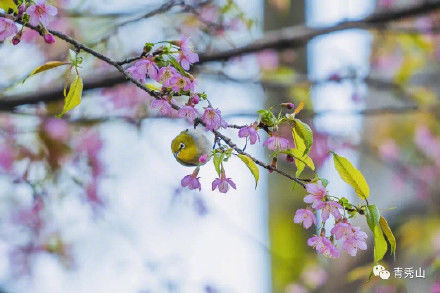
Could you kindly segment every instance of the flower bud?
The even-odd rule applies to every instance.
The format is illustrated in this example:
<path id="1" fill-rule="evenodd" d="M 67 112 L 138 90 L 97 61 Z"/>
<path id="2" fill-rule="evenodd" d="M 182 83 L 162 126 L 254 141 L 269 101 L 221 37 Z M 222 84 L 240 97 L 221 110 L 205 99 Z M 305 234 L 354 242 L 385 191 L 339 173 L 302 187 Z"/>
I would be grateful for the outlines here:
<path id="1" fill-rule="evenodd" d="M 275 156 L 272 160 L 271 167 L 274 169 L 277 167 L 277 159 Z M 269 170 L 270 174 L 271 172 L 272 174 L 273 170 Z"/>
<path id="2" fill-rule="evenodd" d="M 195 95 L 192 95 L 190 99 L 190 104 L 191 102 L 194 106 L 195 105 L 199 103 L 199 96 L 197 94 L 193 94 Z"/>
<path id="3" fill-rule="evenodd" d="M 26 6 L 27 5 L 23 4 L 19 6 L 18 9 L 18 17 L 21 17 L 26 10 Z"/>
<path id="4" fill-rule="evenodd" d="M 20 37 L 22 36 L 19 36 L 18 34 L 14 36 L 12 40 L 12 43 L 14 46 L 19 44 L 21 40 Z"/>
<path id="5" fill-rule="evenodd" d="M 47 44 L 51 44 L 55 43 L 55 39 L 53 35 L 49 33 L 47 33 L 44 35 L 44 39 Z"/>
<path id="6" fill-rule="evenodd" d="M 290 110 L 294 109 L 294 104 L 292 103 L 282 103 L 281 106 L 285 107 Z"/>

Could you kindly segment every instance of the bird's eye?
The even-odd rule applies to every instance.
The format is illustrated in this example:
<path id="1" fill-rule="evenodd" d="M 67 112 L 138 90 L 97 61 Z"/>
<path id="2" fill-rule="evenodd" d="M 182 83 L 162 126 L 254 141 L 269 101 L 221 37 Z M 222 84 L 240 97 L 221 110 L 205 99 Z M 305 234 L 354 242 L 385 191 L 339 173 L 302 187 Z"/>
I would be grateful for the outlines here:
<path id="1" fill-rule="evenodd" d="M 180 143 L 179 148 L 180 146 L 180 150 L 181 149 L 185 148 L 185 144 L 184 143 Z"/>

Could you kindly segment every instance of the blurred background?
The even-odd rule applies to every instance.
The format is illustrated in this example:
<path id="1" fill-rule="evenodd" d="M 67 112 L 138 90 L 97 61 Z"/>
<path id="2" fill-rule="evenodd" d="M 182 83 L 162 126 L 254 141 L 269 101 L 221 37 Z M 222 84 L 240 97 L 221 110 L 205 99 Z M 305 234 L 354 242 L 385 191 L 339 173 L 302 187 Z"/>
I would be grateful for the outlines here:
<path id="1" fill-rule="evenodd" d="M 393 274 L 393 268 L 423 268 L 427 277 L 367 281 L 372 267 L 372 234 L 368 239 L 369 249 L 352 258 L 344 254 L 337 260 L 320 257 L 305 243 L 313 233 L 292 222 L 294 211 L 303 207 L 304 191 L 283 177 L 260 170 L 260 183 L 256 190 L 248 169 L 238 159 L 228 162 L 227 171 L 238 187 L 224 195 L 210 190 L 210 184 L 216 173 L 212 165 L 201 169 L 202 192 L 181 189 L 180 179 L 193 171 L 178 164 L 170 152 L 170 141 L 181 131 L 191 126 L 180 119 L 164 118 L 149 106 L 151 97 L 125 81 L 107 65 L 84 53 L 80 72 L 87 84 L 81 105 L 62 119 L 53 118 L 62 106 L 63 69 L 52 70 L 22 81 L 34 68 L 51 60 L 66 60 L 69 47 L 60 40 L 48 46 L 37 33 L 25 29 L 20 45 L 14 47 L 8 40 L 0 44 L 0 100 L 17 100 L 39 97 L 52 102 L 21 106 L 1 111 L 0 118 L 0 292 L 304 292 L 440 292 L 440 216 L 439 212 L 440 136 L 438 91 L 440 47 L 440 13 L 433 9 L 402 20 L 377 24 L 365 23 L 357 28 L 330 33 L 308 39 L 304 46 L 286 44 L 245 55 L 237 54 L 195 66 L 193 70 L 198 86 L 221 111 L 228 123 L 249 124 L 258 118 L 256 111 L 283 102 L 306 103 L 299 117 L 313 126 L 314 144 L 311 154 L 320 176 L 328 179 L 330 193 L 357 201 L 351 189 L 339 179 L 327 152 L 333 150 L 347 157 L 365 176 L 371 188 L 371 199 L 386 217 L 397 238 L 397 256 L 386 256 L 384 262 Z M 283 32 L 332 27 L 343 21 L 361 20 L 372 14 L 385 14 L 434 1 L 374 0 L 247 0 L 225 1 L 60 0 L 51 2 L 60 12 L 50 25 L 117 61 L 140 54 L 145 43 L 180 39 L 181 35 L 189 36 L 197 52 L 204 54 L 238 48 Z M 262 145 L 248 146 L 247 151 L 266 162 L 270 160 Z M 295 165 L 281 160 L 278 166 L 294 175 Z M 237 137 L 237 131 L 227 129 L 226 134 L 241 146 L 245 142 Z M 354 222 L 369 231 L 363 219 Z"/>

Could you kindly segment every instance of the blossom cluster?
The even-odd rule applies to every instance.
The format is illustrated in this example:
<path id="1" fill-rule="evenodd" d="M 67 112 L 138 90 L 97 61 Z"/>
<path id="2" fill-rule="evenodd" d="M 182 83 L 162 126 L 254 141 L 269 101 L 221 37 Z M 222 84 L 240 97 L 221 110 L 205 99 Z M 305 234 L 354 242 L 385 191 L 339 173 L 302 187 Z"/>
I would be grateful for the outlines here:
<path id="1" fill-rule="evenodd" d="M 46 43 L 51 44 L 55 43 L 55 38 L 46 28 L 54 16 L 56 16 L 58 12 L 57 8 L 46 3 L 46 0 L 38 0 L 33 3 L 26 1 L 18 7 L 17 17 L 26 24 L 28 23 L 33 26 L 40 27 L 42 35 Z M 0 41 L 4 41 L 7 37 L 13 36 L 12 41 L 13 45 L 16 45 L 20 43 L 23 32 L 24 26 L 19 29 L 13 20 L 6 18 L 0 17 Z"/>
<path id="2" fill-rule="evenodd" d="M 151 43 L 146 45 L 147 54 L 126 70 L 131 76 L 140 82 L 145 83 L 149 79 L 158 83 L 161 87 L 162 98 L 151 100 L 151 107 L 159 112 L 162 116 L 175 116 L 186 119 L 193 124 L 196 119 L 200 119 L 203 123 L 207 131 L 212 131 L 222 128 L 226 128 L 228 125 L 222 116 L 221 111 L 212 107 L 209 102 L 207 106 L 203 108 L 202 115 L 196 107 L 199 106 L 202 99 L 206 99 L 203 93 L 195 92 L 196 82 L 194 76 L 187 72 L 191 65 L 199 61 L 199 56 L 193 50 L 187 37 L 183 36 L 179 42 L 168 42 L 166 46 L 161 46 L 148 55 L 154 46 Z M 226 177 L 224 169 L 212 183 L 212 190 L 218 189 L 222 193 L 226 193 L 230 187 L 236 189 L 236 185 L 231 179 Z M 198 177 L 199 167 L 193 173 L 184 177 L 181 182 L 181 185 L 192 190 L 201 189 L 201 185 Z M 175 96 L 187 96 L 186 103 L 175 110 L 176 104 L 173 98 Z M 206 154 L 199 158 L 200 165 L 204 164 L 208 159 Z"/>
<path id="3" fill-rule="evenodd" d="M 309 229 L 313 224 L 317 226 L 317 218 L 315 215 L 319 210 L 321 218 L 321 230 L 319 235 L 315 235 L 308 240 L 308 245 L 316 249 L 317 252 L 331 258 L 339 258 L 340 252 L 334 243 L 335 240 L 340 241 L 342 249 L 352 256 L 356 255 L 358 249 L 362 250 L 366 250 L 367 246 L 366 242 L 367 234 L 360 229 L 360 227 L 353 226 L 349 223 L 347 218 L 342 215 L 341 211 L 343 208 L 339 203 L 329 198 L 327 191 L 320 180 L 316 183 L 310 183 L 305 186 L 308 194 L 303 201 L 311 205 L 305 209 L 298 209 L 295 214 L 294 219 L 295 223 L 302 224 L 304 228 Z M 335 224 L 330 231 L 330 237 L 327 237 L 325 231 L 325 225 L 330 216 L 334 217 Z"/>

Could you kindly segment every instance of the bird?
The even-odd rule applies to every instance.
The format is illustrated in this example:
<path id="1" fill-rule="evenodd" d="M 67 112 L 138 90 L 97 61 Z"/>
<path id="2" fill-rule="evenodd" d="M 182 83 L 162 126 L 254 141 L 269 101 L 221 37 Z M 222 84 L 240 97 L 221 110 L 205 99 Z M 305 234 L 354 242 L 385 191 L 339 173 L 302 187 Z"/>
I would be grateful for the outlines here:
<path id="1" fill-rule="evenodd" d="M 204 164 L 208 160 L 200 162 L 199 158 L 205 155 L 208 158 L 211 151 L 211 147 L 210 143 L 207 138 L 202 131 L 195 129 L 186 129 L 179 134 L 172 140 L 171 145 L 171 149 L 174 156 L 177 161 L 181 164 L 188 167 L 195 166 L 199 166 Z"/>

